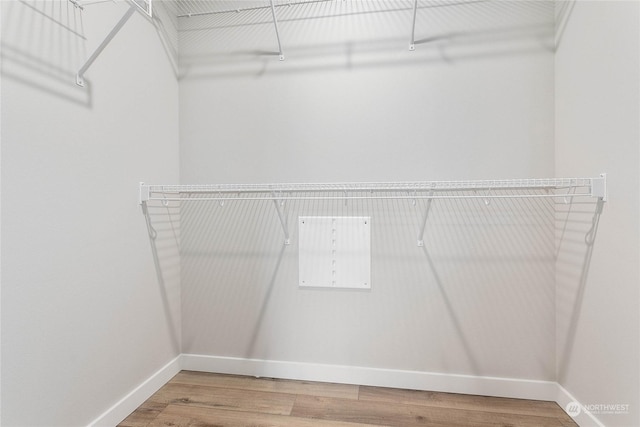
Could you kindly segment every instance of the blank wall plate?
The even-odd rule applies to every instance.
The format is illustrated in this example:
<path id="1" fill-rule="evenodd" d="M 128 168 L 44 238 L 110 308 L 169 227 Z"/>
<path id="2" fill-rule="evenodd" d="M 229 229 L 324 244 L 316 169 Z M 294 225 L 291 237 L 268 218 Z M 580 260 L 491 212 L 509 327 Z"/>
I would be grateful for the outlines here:
<path id="1" fill-rule="evenodd" d="M 318 287 L 364 289 L 371 289 L 370 270 L 370 217 L 299 217 L 298 221 L 299 251 L 299 287 Z"/>

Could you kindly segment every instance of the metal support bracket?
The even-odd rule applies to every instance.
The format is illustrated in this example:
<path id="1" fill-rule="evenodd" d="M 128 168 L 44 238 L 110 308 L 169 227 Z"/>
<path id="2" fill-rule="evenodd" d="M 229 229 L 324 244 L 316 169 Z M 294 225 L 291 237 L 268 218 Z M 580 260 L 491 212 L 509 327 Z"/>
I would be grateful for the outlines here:
<path id="1" fill-rule="evenodd" d="M 283 212 L 281 208 L 280 202 L 277 198 L 275 194 L 273 194 L 274 198 L 273 200 L 281 225 L 283 229 L 285 240 L 284 238 L 284 242 L 285 246 L 290 244 L 290 239 L 287 222 Z"/>
<path id="2" fill-rule="evenodd" d="M 285 59 L 282 49 L 279 33 L 278 24 L 276 16 L 274 3 L 273 0 L 270 0 L 271 11 L 277 39 L 278 45 L 279 56 L 279 60 L 282 61 Z"/>
<path id="3" fill-rule="evenodd" d="M 607 201 L 607 183 L 606 185 L 607 173 L 602 173 L 599 178 L 592 178 L 591 195 L 593 197 L 597 197 L 603 201 Z"/>
<path id="4" fill-rule="evenodd" d="M 416 24 L 417 6 L 418 0 L 414 0 L 413 13 L 413 22 L 412 27 L 411 38 L 409 48 L 410 52 L 415 50 L 415 28 Z"/>
<path id="5" fill-rule="evenodd" d="M 139 205 L 141 205 L 149 200 L 150 196 L 150 187 L 143 182 L 139 182 L 139 192 L 138 201 Z"/>
<path id="6" fill-rule="evenodd" d="M 434 198 L 429 198 L 427 201 L 427 205 L 422 218 L 421 226 L 418 232 L 417 239 L 417 247 L 424 247 L 424 242 L 423 238 L 426 226 L 427 221 L 432 203 Z M 433 196 L 433 189 L 429 193 L 429 197 Z"/>
<path id="7" fill-rule="evenodd" d="M 76 84 L 82 87 L 85 85 L 84 74 L 102 52 L 106 47 L 122 28 L 133 14 L 134 14 L 138 6 L 131 3 L 127 11 L 103 41 L 80 69 L 76 76 Z"/>

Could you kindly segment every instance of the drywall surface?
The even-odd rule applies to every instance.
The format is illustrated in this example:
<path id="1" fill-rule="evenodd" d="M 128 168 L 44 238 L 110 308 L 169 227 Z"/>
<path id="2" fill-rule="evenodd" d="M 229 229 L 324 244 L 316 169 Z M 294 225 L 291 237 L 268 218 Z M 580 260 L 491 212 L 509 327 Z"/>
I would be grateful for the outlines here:
<path id="1" fill-rule="evenodd" d="M 553 4 L 544 2 L 453 2 L 420 6 L 417 14 L 415 52 L 408 51 L 413 2 L 330 2 L 276 8 L 285 61 L 280 61 L 270 9 L 185 18 L 180 21 L 181 183 L 388 181 L 542 177 L 554 175 Z M 293 243 L 284 247 L 282 230 L 273 202 L 187 202 L 182 205 L 182 274 L 183 348 L 185 353 L 487 376 L 555 380 L 554 207 L 550 200 L 516 201 L 434 201 L 429 214 L 423 249 L 415 244 L 427 204 L 422 201 L 285 202 L 283 206 Z M 297 217 L 310 215 L 371 216 L 371 291 L 298 289 Z"/>
<path id="2" fill-rule="evenodd" d="M 595 175 L 602 172 L 608 172 L 608 198 L 599 216 L 596 204 L 578 204 L 563 206 L 559 209 L 556 226 L 558 239 L 557 280 L 557 359 L 559 383 L 608 427 L 640 425 L 639 390 L 639 319 L 638 310 L 640 277 L 639 264 L 639 189 L 640 177 L 638 143 L 640 136 L 640 5 L 636 2 L 610 2 L 584 1 L 566 4 L 559 17 L 562 24 L 556 58 L 556 174 L 561 175 Z M 600 405 L 623 405 L 608 408 Z"/>
<path id="3" fill-rule="evenodd" d="M 159 239 L 150 243 L 144 217 L 137 203 L 137 183 L 142 180 L 178 181 L 178 87 L 172 63 L 155 25 L 136 12 L 85 75 L 88 85 L 83 89 L 75 85 L 75 73 L 129 7 L 126 2 L 98 3 L 81 11 L 66 1 L 2 1 L 2 10 L 2 426 L 86 426 L 180 352 L 179 262 L 177 250 L 164 226 L 157 224 Z M 156 247 L 160 280 L 157 276 L 152 247 Z"/>

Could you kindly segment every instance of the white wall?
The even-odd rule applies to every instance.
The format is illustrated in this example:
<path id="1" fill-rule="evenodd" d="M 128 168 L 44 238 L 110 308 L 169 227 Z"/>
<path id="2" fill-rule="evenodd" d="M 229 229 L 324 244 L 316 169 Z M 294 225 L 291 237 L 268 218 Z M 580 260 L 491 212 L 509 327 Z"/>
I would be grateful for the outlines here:
<path id="1" fill-rule="evenodd" d="M 415 38 L 430 39 L 408 52 L 412 2 L 329 2 L 278 9 L 285 62 L 278 61 L 276 40 L 269 11 L 245 12 L 180 20 L 180 47 L 181 183 L 375 181 L 544 177 L 553 175 L 553 4 L 541 2 L 493 2 L 420 8 Z M 184 204 L 182 228 L 183 344 L 185 353 L 545 380 L 555 380 L 555 365 L 553 204 L 547 202 L 492 202 L 435 202 L 426 234 L 426 250 L 415 246 L 423 204 L 361 202 L 328 204 L 290 203 L 286 205 L 290 225 L 303 214 L 372 215 L 372 291 L 364 292 L 301 290 L 297 288 L 297 233 L 292 225 L 293 245 L 283 248 L 279 222 L 272 204 Z"/>
<path id="2" fill-rule="evenodd" d="M 558 359 L 558 382 L 584 405 L 616 404 L 630 405 L 627 414 L 594 414 L 607 426 L 631 426 L 640 424 L 639 391 L 640 330 L 638 311 L 640 275 L 639 264 L 639 198 L 640 170 L 639 166 L 640 112 L 640 5 L 636 2 L 618 2 L 580 1 L 569 4 L 563 16 L 566 23 L 559 42 L 556 59 L 556 174 L 562 176 L 592 176 L 608 171 L 608 200 L 604 206 L 593 246 L 587 247 L 584 238 L 591 225 L 595 210 L 595 205 L 576 205 L 567 216 L 567 209 L 558 213 L 557 299 Z"/>
<path id="3" fill-rule="evenodd" d="M 128 8 L 123 2 L 89 5 L 82 13 L 66 1 L 2 1 L 2 424 L 9 426 L 33 425 L 52 426 L 87 425 L 180 352 L 180 325 L 177 251 L 165 241 L 159 255 L 163 280 L 158 280 L 144 218 L 137 203 L 137 183 L 142 180 L 176 182 L 178 178 L 178 85 L 164 42 L 155 25 L 136 13 L 85 75 L 89 83 L 85 89 L 75 86 L 75 72 Z"/>

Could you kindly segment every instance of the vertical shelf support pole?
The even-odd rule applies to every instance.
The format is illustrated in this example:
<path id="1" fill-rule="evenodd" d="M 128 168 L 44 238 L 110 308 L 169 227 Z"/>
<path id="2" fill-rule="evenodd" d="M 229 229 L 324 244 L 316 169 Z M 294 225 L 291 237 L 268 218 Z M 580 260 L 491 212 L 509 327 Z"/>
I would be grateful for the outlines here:
<path id="1" fill-rule="evenodd" d="M 413 19 L 411 37 L 409 48 L 410 52 L 415 50 L 415 28 L 416 24 L 417 6 L 418 0 L 414 0 L 413 13 Z"/>
<path id="2" fill-rule="evenodd" d="M 116 25 L 106 37 L 93 54 L 89 58 L 83 66 L 81 67 L 76 76 L 76 81 L 77 85 L 84 87 L 85 83 L 84 78 L 84 74 L 102 52 L 106 47 L 122 28 L 134 13 L 137 7 L 132 3 L 127 11 Z"/>
<path id="3" fill-rule="evenodd" d="M 273 201 L 280 221 L 282 226 L 285 238 L 284 242 L 285 246 L 290 244 L 290 238 L 286 219 L 280 205 L 280 200 L 278 200 L 274 192 L 273 197 L 274 197 Z"/>
<path id="4" fill-rule="evenodd" d="M 278 24 L 275 11 L 274 1 L 270 0 L 271 11 L 277 39 L 278 44 L 279 56 L 279 60 L 282 61 L 285 59 L 282 49 L 279 33 Z"/>
<path id="5" fill-rule="evenodd" d="M 427 205 L 423 215 L 421 226 L 419 230 L 417 238 L 418 238 L 417 243 L 417 247 L 424 247 L 424 242 L 423 238 L 425 230 L 428 217 L 433 200 L 433 198 L 428 198 Z M 433 189 L 429 193 L 429 197 L 433 196 Z"/>

